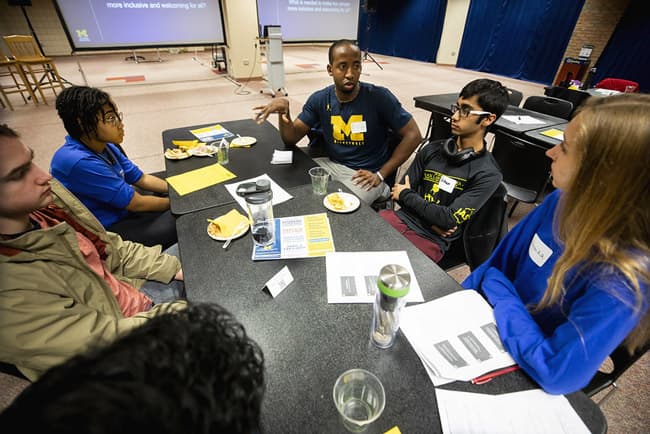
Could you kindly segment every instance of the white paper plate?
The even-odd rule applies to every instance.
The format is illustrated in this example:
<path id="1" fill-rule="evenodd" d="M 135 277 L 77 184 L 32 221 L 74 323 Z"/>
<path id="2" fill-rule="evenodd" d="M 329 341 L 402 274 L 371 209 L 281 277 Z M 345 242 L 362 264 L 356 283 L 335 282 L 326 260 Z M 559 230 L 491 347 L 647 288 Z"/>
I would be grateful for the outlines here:
<path id="1" fill-rule="evenodd" d="M 218 147 L 211 145 L 203 145 L 205 146 L 200 146 L 195 148 L 189 149 L 187 152 L 191 155 L 200 157 L 211 156 L 215 155 L 218 151 Z"/>
<path id="2" fill-rule="evenodd" d="M 172 160 L 179 160 L 189 158 L 191 155 L 186 151 L 181 154 L 176 154 L 170 153 L 168 152 L 172 149 L 167 149 L 164 154 L 165 158 Z"/>
<path id="3" fill-rule="evenodd" d="M 230 237 L 222 237 L 214 235 L 212 235 L 208 229 L 210 225 L 214 224 L 213 223 L 209 223 L 206 229 L 207 232 L 210 237 L 218 241 L 226 241 L 229 239 L 236 239 L 244 235 L 249 229 L 249 224 L 245 225 L 241 230 L 234 234 Z"/>
<path id="4" fill-rule="evenodd" d="M 235 147 L 250 146 L 256 143 L 256 138 L 249 136 L 241 136 L 243 137 L 238 137 L 233 139 L 230 144 L 231 147 Z"/>
<path id="5" fill-rule="evenodd" d="M 359 198 L 352 194 L 343 192 L 339 192 L 335 193 L 332 193 L 326 196 L 323 200 L 323 205 L 329 210 L 336 213 L 349 213 L 354 211 L 359 208 L 360 204 Z M 334 207 L 329 200 L 332 195 L 339 195 L 344 202 L 344 207 L 339 209 Z"/>

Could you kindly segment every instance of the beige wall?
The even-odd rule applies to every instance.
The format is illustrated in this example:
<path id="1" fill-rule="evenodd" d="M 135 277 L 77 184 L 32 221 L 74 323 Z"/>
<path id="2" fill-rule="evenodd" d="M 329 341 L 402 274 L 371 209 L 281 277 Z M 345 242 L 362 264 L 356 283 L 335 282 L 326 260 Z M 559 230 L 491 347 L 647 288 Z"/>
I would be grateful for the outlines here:
<path id="1" fill-rule="evenodd" d="M 448 0 L 440 43 L 437 54 L 436 64 L 452 65 L 456 64 L 461 43 L 470 2 L 470 0 Z"/>
<path id="2" fill-rule="evenodd" d="M 227 47 L 226 53 L 229 75 L 236 79 L 258 78 L 262 76 L 260 63 L 259 44 L 256 38 L 258 34 L 257 0 L 222 0 L 222 5 L 224 18 Z"/>

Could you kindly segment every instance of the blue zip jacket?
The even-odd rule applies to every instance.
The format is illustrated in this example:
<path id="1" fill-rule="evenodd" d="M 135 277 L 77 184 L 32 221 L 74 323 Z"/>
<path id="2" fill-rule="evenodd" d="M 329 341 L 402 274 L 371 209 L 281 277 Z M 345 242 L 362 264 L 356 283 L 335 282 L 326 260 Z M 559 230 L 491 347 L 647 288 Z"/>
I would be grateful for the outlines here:
<path id="1" fill-rule="evenodd" d="M 493 307 L 499 334 L 507 350 L 525 372 L 529 375 L 548 393 L 563 394 L 574 392 L 587 385 L 602 363 L 636 326 L 648 308 L 648 285 L 642 283 L 643 301 L 640 310 L 630 283 L 613 267 L 601 264 L 587 266 L 579 274 L 575 269 L 570 271 L 565 281 L 566 294 L 560 303 L 540 311 L 533 311 L 531 306 L 540 301 L 555 263 L 564 250 L 553 234 L 554 216 L 562 192 L 556 191 L 512 229 L 497 247 L 489 259 L 468 276 L 461 286 L 470 289 L 476 289 L 484 295 Z"/>

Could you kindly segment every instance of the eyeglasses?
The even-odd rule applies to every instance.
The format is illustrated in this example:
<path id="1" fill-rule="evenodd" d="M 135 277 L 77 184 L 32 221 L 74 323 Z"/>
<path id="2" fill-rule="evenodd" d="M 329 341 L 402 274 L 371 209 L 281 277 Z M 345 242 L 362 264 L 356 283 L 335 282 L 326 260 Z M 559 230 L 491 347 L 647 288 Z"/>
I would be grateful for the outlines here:
<path id="1" fill-rule="evenodd" d="M 117 113 L 111 113 L 105 116 L 104 118 L 104 122 L 112 125 L 116 125 L 123 122 L 123 114 L 124 113 L 121 112 Z"/>
<path id="2" fill-rule="evenodd" d="M 472 115 L 488 115 L 492 113 L 485 111 L 471 110 L 471 107 L 467 106 L 463 106 L 459 107 L 457 104 L 453 104 L 450 106 L 451 110 L 452 117 L 455 113 L 460 112 L 460 118 L 466 118 Z"/>

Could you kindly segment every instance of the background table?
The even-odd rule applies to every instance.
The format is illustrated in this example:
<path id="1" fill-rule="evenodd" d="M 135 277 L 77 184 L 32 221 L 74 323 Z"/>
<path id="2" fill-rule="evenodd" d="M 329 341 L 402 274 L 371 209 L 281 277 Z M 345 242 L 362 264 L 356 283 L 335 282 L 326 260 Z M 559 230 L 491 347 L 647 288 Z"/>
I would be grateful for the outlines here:
<path id="1" fill-rule="evenodd" d="M 285 150 L 285 146 L 277 129 L 268 122 L 259 125 L 250 119 L 218 123 L 231 132 L 243 136 L 251 136 L 257 138 L 257 143 L 249 148 L 230 148 L 229 163 L 225 167 L 238 177 L 182 196 L 170 187 L 171 213 L 179 215 L 233 202 L 234 200 L 223 185 L 240 181 L 266 173 L 285 189 L 311 182 L 307 171 L 316 164 L 304 153 L 294 146 L 293 164 L 270 165 L 274 149 Z M 193 157 L 183 160 L 166 160 L 166 177 L 172 176 L 217 163 L 216 157 Z M 175 148 L 171 140 L 192 140 L 197 138 L 190 133 L 191 130 L 217 124 L 213 123 L 166 130 L 162 134 L 164 149 Z"/>
<path id="2" fill-rule="evenodd" d="M 557 138 L 553 138 L 540 133 L 542 133 L 551 129 L 556 129 L 564 132 L 568 122 L 564 122 L 566 123 L 555 125 L 551 127 L 545 127 L 527 131 L 524 134 L 525 138 L 535 143 L 550 149 L 561 142 L 561 140 Z"/>
<path id="3" fill-rule="evenodd" d="M 253 262 L 251 258 L 253 242 L 249 233 L 233 242 L 225 252 L 219 243 L 207 237 L 207 219 L 223 214 L 238 205 L 232 204 L 181 216 L 176 220 L 188 298 L 193 301 L 217 302 L 232 312 L 264 351 L 267 387 L 262 410 L 262 432 L 345 432 L 332 399 L 332 387 L 340 373 L 352 368 L 363 368 L 377 374 L 386 389 L 386 407 L 381 417 L 368 428 L 367 433 L 382 433 L 396 425 L 405 433 L 441 432 L 434 389 L 417 355 L 401 332 L 392 348 L 380 351 L 371 344 L 369 338 L 372 309 L 371 304 L 327 304 L 325 257 L 315 258 Z M 337 214 L 327 211 L 322 204 L 323 197 L 312 195 L 310 184 L 288 189 L 295 198 L 274 207 L 275 218 L 327 212 L 337 252 L 406 250 L 426 301 L 462 289 L 455 281 L 385 222 L 369 207 L 363 204 L 352 214 Z M 523 373 L 516 372 L 497 378 L 487 385 L 475 386 L 465 383 L 455 383 L 447 387 L 486 393 L 497 393 L 535 388 L 535 384 Z M 568 396 L 571 403 L 593 432 L 603 432 L 606 424 L 598 407 L 581 392 Z M 263 285 L 286 264 L 295 280 L 274 299 L 262 289 Z M 333 181 L 329 187 L 331 192 L 345 186 Z"/>

